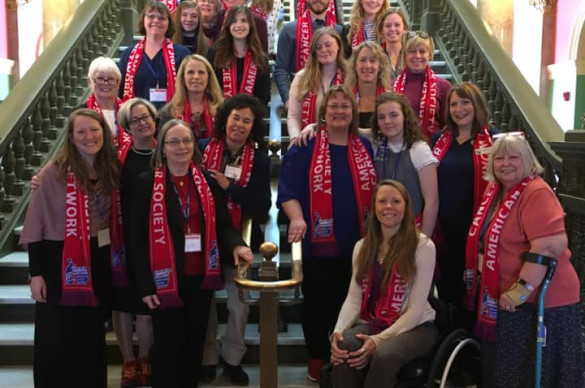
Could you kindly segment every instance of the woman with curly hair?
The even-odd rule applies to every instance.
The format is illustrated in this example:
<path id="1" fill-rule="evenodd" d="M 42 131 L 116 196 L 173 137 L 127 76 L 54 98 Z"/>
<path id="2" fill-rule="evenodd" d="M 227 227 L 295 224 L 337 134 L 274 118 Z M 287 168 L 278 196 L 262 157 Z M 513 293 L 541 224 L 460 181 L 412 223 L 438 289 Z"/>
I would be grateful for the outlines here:
<path id="1" fill-rule="evenodd" d="M 270 99 L 270 77 L 267 57 L 262 48 L 251 11 L 246 6 L 234 6 L 228 11 L 226 19 L 218 40 L 209 51 L 207 55 L 209 62 L 213 64 L 215 72 L 226 98 L 234 96 L 239 93 L 244 93 L 254 95 L 266 106 Z"/>
<path id="2" fill-rule="evenodd" d="M 381 22 L 383 16 L 390 6 L 387 0 L 359 0 L 354 3 L 351 13 L 351 17 L 347 36 L 347 40 L 350 44 L 352 50 L 356 48 L 360 43 L 367 41 L 377 41 L 377 27 Z"/>
<path id="3" fill-rule="evenodd" d="M 267 129 L 263 119 L 265 109 L 254 96 L 239 94 L 224 101 L 218 110 L 215 123 L 214 138 L 199 140 L 199 148 L 203 155 L 203 165 L 226 195 L 230 214 L 235 230 L 241 230 L 243 215 L 249 215 L 252 220 L 252 247 L 257 247 L 264 241 L 260 226 L 266 222 L 271 203 L 269 168 L 269 160 L 264 139 Z M 227 294 L 227 306 L 228 314 L 226 330 L 220 342 L 219 351 L 224 362 L 223 374 L 229 377 L 238 386 L 248 382 L 248 377 L 240 364 L 245 354 L 244 333 L 248 316 L 248 306 L 240 300 L 238 287 L 234 283 L 235 268 L 225 268 L 224 273 L 224 281 Z M 217 316 L 212 310 L 208 327 L 208 337 L 213 346 L 206 346 L 204 358 L 209 376 L 214 376 L 213 372 L 217 359 Z"/>
<path id="4" fill-rule="evenodd" d="M 174 23 L 176 28 L 172 38 L 174 42 L 182 45 L 189 49 L 193 54 L 206 55 L 209 47 L 208 40 L 203 31 L 201 11 L 198 5 L 191 1 L 182 1 L 174 13 Z"/>
<path id="5" fill-rule="evenodd" d="M 396 180 L 403 184 L 407 189 L 412 202 L 413 209 L 416 220 L 422 232 L 428 236 L 432 235 L 437 218 L 438 206 L 437 161 L 420 131 L 417 119 L 408 101 L 403 95 L 393 92 L 388 92 L 378 97 L 374 111 L 373 132 L 373 145 L 375 152 L 374 162 L 379 180 L 388 179 Z"/>
<path id="6" fill-rule="evenodd" d="M 347 73 L 347 67 L 342 48 L 343 44 L 340 36 L 333 28 L 325 27 L 314 31 L 310 46 L 310 55 L 304 68 L 296 74 L 291 84 L 287 122 L 288 134 L 291 139 L 298 137 L 302 129 L 308 125 L 316 122 L 316 114 L 326 92 L 332 87 L 343 83 Z"/>
<path id="7" fill-rule="evenodd" d="M 215 115 L 218 107 L 223 101 L 220 86 L 211 65 L 204 57 L 197 54 L 192 54 L 186 58 L 180 67 L 177 75 L 176 92 L 170 103 L 164 106 L 159 113 L 159 127 L 163 126 L 167 121 L 177 118 L 189 123 L 193 131 L 195 139 L 208 138 L 212 136 Z"/>

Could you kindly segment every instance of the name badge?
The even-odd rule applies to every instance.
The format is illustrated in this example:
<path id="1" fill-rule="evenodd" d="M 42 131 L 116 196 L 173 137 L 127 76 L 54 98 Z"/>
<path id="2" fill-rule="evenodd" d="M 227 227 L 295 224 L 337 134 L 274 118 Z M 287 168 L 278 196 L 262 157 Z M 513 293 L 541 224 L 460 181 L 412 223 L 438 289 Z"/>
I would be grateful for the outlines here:
<path id="1" fill-rule="evenodd" d="M 150 94 L 150 101 L 153 102 L 166 102 L 167 94 L 165 89 L 151 88 L 150 90 L 149 88 Z"/>
<path id="2" fill-rule="evenodd" d="M 479 148 L 475 151 L 477 155 L 490 154 L 491 152 L 491 147 L 482 147 L 480 148 Z"/>
<path id="3" fill-rule="evenodd" d="M 186 234 L 185 237 L 185 252 L 201 252 L 201 234 Z"/>
<path id="4" fill-rule="evenodd" d="M 241 175 L 242 169 L 239 167 L 227 165 L 225 169 L 224 175 L 229 178 L 236 180 L 240 180 L 239 179 Z"/>
<path id="5" fill-rule="evenodd" d="M 110 245 L 110 230 L 109 228 L 105 228 L 98 231 L 98 245 L 99 247 L 103 247 L 109 245 Z"/>

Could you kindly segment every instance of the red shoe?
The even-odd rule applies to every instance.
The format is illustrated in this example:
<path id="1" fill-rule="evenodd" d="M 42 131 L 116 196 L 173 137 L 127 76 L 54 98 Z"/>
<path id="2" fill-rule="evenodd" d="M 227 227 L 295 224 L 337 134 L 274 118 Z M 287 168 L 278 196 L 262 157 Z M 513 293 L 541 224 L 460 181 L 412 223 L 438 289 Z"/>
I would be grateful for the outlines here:
<path id="1" fill-rule="evenodd" d="M 139 379 L 137 367 L 137 361 L 133 360 L 129 361 L 123 363 L 122 369 L 122 373 L 120 385 L 121 388 L 133 388 L 139 386 Z"/>
<path id="2" fill-rule="evenodd" d="M 151 377 L 152 375 L 150 359 L 149 357 L 138 358 L 137 362 L 139 371 L 139 386 L 151 386 Z"/>
<path id="3" fill-rule="evenodd" d="M 308 364 L 308 379 L 311 381 L 315 382 L 319 382 L 320 380 L 322 367 L 327 363 L 325 360 L 317 359 L 310 359 L 309 363 Z"/>

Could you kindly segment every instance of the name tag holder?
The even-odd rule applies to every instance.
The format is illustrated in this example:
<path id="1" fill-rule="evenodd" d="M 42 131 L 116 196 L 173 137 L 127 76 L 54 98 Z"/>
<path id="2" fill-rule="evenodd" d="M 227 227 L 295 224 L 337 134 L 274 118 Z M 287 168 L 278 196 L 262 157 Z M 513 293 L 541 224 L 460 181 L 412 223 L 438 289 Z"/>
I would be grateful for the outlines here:
<path id="1" fill-rule="evenodd" d="M 149 88 L 150 97 L 150 101 L 153 102 L 166 102 L 167 94 L 167 90 L 162 88 L 151 88 L 150 90 Z"/>
<path id="2" fill-rule="evenodd" d="M 185 251 L 186 253 L 195 252 L 201 252 L 201 234 L 197 233 L 186 233 L 185 236 Z"/>
<path id="3" fill-rule="evenodd" d="M 237 166 L 229 165 L 227 165 L 224 173 L 226 177 L 231 179 L 238 180 L 239 180 L 242 172 L 242 168 Z"/>
<path id="4" fill-rule="evenodd" d="M 110 230 L 109 228 L 105 228 L 98 231 L 98 245 L 100 248 L 105 246 L 110 245 Z"/>

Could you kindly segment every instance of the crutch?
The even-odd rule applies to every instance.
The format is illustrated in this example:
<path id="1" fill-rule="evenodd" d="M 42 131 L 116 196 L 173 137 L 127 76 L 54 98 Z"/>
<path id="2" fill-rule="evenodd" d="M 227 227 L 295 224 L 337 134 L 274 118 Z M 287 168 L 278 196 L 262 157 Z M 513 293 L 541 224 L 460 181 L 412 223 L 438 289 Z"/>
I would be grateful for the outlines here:
<path id="1" fill-rule="evenodd" d="M 535 369 L 535 388 L 541 388 L 542 356 L 542 349 L 546 344 L 546 328 L 544 322 L 544 301 L 547 290 L 557 265 L 557 261 L 553 258 L 528 252 L 524 253 L 524 260 L 530 262 L 546 266 L 547 270 L 544 279 L 543 279 L 541 291 L 538 298 L 538 319 L 536 333 L 537 342 L 536 346 Z"/>

